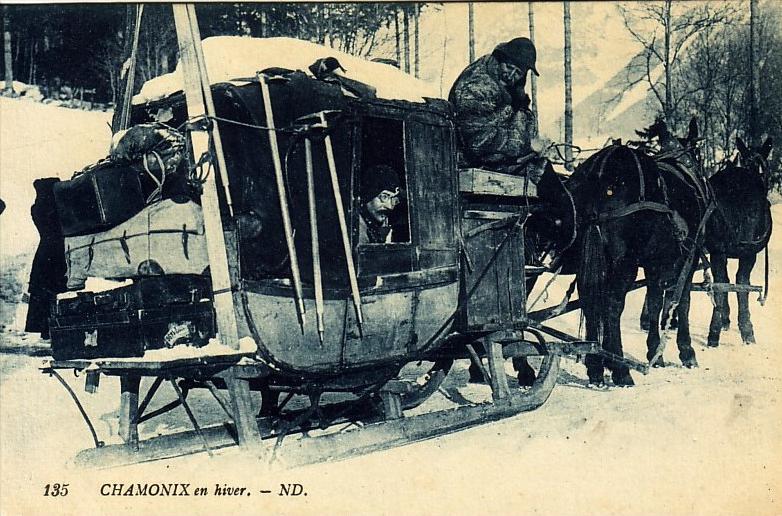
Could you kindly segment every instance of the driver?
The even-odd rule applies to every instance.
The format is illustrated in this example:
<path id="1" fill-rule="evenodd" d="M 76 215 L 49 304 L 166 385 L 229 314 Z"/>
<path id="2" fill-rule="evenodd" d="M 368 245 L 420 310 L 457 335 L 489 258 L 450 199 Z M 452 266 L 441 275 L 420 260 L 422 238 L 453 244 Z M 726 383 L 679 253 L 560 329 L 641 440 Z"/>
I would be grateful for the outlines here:
<path id="1" fill-rule="evenodd" d="M 532 41 L 522 36 L 498 45 L 491 54 L 481 57 L 467 67 L 456 80 L 449 94 L 449 101 L 455 106 L 455 118 L 464 158 L 469 166 L 489 169 L 511 174 L 534 173 L 532 180 L 536 183 L 542 173 L 542 164 L 537 162 L 535 167 L 524 167 L 533 151 L 540 151 L 532 147 L 537 135 L 535 115 L 529 110 L 530 98 L 524 91 L 528 72 L 540 75 L 535 67 L 536 49 Z"/>

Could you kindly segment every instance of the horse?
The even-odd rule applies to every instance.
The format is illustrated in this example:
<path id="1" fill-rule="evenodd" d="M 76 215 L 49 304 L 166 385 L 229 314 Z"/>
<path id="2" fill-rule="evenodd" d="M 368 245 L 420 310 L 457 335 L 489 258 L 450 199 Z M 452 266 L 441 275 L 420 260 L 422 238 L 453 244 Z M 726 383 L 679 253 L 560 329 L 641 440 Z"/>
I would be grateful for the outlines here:
<path id="1" fill-rule="evenodd" d="M 709 205 L 711 196 L 705 181 L 700 158 L 696 144 L 698 140 L 698 126 L 694 118 L 690 121 L 687 137 L 677 139 L 669 131 L 665 122 L 659 118 L 650 127 L 635 133 L 649 140 L 657 137 L 661 149 L 653 156 L 667 192 L 669 202 L 682 237 L 681 244 L 684 258 L 674 284 L 662 290 L 659 285 L 651 282 L 647 285 L 647 293 L 641 318 L 642 327 L 649 332 L 647 342 L 647 358 L 654 367 L 664 367 L 659 331 L 670 317 L 672 327 L 676 327 L 680 361 L 687 369 L 699 366 L 691 342 L 689 323 L 690 298 L 692 279 L 703 252 L 707 219 L 712 209 Z"/>
<path id="2" fill-rule="evenodd" d="M 772 139 L 768 137 L 760 147 L 749 147 L 738 137 L 736 141 L 740 162 L 728 161 L 722 169 L 709 178 L 709 185 L 713 193 L 716 210 L 707 223 L 706 238 L 706 247 L 709 251 L 712 271 L 715 283 L 728 283 L 727 258 L 738 259 L 739 264 L 735 282 L 740 285 L 749 285 L 750 275 L 756 261 L 756 256 L 768 244 L 772 229 L 770 204 L 767 198 L 768 186 L 768 169 L 767 160 L 773 145 Z M 712 315 L 707 344 L 711 347 L 718 347 L 721 331 L 729 327 L 729 312 L 727 292 L 714 292 L 715 304 Z M 747 291 L 738 291 L 738 323 L 742 341 L 746 344 L 756 343 L 750 315 Z"/>
<path id="3" fill-rule="evenodd" d="M 656 162 L 640 149 L 615 143 L 593 155 L 578 167 L 566 184 L 574 200 L 578 219 L 577 243 L 572 248 L 577 255 L 567 258 L 577 262 L 576 280 L 586 327 L 586 338 L 601 343 L 604 354 L 587 354 L 585 361 L 590 384 L 603 387 L 605 366 L 610 370 L 613 383 L 618 386 L 634 386 L 628 366 L 618 359 L 623 356 L 620 318 L 624 309 L 626 296 L 634 284 L 639 267 L 644 268 L 650 290 L 656 293 L 675 283 L 687 258 L 684 233 L 687 224 L 672 205 L 668 189 Z M 680 339 L 679 343 L 680 357 L 687 361 L 694 360 L 694 353 L 688 339 Z M 650 351 L 656 352 L 659 342 L 650 334 L 647 344 Z"/>

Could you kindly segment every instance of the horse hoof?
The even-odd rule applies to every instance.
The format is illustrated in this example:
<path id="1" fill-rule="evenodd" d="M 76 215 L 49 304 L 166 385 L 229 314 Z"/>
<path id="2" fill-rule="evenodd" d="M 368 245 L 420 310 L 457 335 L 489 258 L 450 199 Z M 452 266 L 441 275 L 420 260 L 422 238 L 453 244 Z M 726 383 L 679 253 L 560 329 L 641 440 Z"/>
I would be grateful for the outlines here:
<path id="1" fill-rule="evenodd" d="M 620 373 L 612 373 L 612 379 L 615 386 L 622 387 L 631 387 L 635 385 L 634 381 L 631 376 L 629 372 L 624 372 Z"/>
<path id="2" fill-rule="evenodd" d="M 659 357 L 652 365 L 653 368 L 663 368 L 665 367 L 665 363 L 662 357 Z"/>
<path id="3" fill-rule="evenodd" d="M 698 368 L 699 366 L 697 359 L 695 357 L 682 361 L 682 365 L 687 368 L 689 369 Z"/>
<path id="4" fill-rule="evenodd" d="M 707 347 L 709 347 L 714 348 L 719 347 L 719 340 L 714 339 L 716 340 L 709 339 L 707 342 Z"/>
<path id="5" fill-rule="evenodd" d="M 749 336 L 747 337 L 742 339 L 745 345 L 752 345 L 756 344 L 756 340 L 755 340 L 754 336 Z"/>
<path id="6" fill-rule="evenodd" d="M 486 384 L 486 382 L 482 375 L 478 374 L 480 375 L 475 376 L 471 375 L 470 376 L 468 380 L 468 383 L 473 384 Z"/>
<path id="7" fill-rule="evenodd" d="M 728 331 L 730 328 L 730 323 L 729 321 L 722 324 L 722 331 Z"/>
<path id="8" fill-rule="evenodd" d="M 524 370 L 519 372 L 517 376 L 518 383 L 520 387 L 532 387 L 536 379 L 534 371 L 530 368 L 529 370 Z"/>
<path id="9" fill-rule="evenodd" d="M 484 377 L 480 368 L 475 365 L 476 364 L 471 363 L 468 369 L 469 375 L 468 383 L 475 384 L 485 384 L 486 382 Z"/>
<path id="10" fill-rule="evenodd" d="M 587 384 L 588 389 L 601 390 L 607 390 L 608 388 L 606 383 L 604 379 L 596 380 L 598 379 L 592 380 L 590 379 Z"/>
<path id="11" fill-rule="evenodd" d="M 591 371 L 587 370 L 588 380 L 588 386 L 595 388 L 601 388 L 605 386 L 605 379 L 602 371 Z"/>

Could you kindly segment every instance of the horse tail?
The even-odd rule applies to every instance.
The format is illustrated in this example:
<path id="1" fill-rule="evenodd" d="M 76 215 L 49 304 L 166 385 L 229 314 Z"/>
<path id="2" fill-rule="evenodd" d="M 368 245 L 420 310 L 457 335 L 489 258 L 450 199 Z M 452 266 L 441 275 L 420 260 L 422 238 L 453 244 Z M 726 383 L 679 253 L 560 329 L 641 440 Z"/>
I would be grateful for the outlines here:
<path id="1" fill-rule="evenodd" d="M 589 334 L 591 327 L 598 334 L 587 338 L 596 338 L 602 345 L 604 311 L 607 291 L 608 265 L 609 266 L 603 237 L 599 224 L 589 224 L 583 237 L 581 259 L 578 274 L 578 281 L 579 297 L 582 301 L 582 312 L 587 321 L 587 330 Z"/>

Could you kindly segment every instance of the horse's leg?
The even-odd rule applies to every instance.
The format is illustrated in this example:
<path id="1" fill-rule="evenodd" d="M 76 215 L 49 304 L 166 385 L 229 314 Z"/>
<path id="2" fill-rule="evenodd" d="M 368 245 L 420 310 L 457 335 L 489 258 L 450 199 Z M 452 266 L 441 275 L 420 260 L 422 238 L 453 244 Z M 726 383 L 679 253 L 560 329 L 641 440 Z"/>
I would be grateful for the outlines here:
<path id="1" fill-rule="evenodd" d="M 512 362 L 514 369 L 517 373 L 517 378 L 519 386 L 524 387 L 532 387 L 536 378 L 535 370 L 529 365 L 526 355 L 521 357 L 513 357 Z"/>
<path id="2" fill-rule="evenodd" d="M 615 282 L 611 287 L 607 296 L 604 319 L 605 323 L 604 334 L 604 349 L 619 357 L 623 357 L 623 352 L 620 321 L 625 305 L 625 300 L 627 293 L 637 274 L 637 266 L 626 264 L 615 268 L 616 274 Z M 612 372 L 612 380 L 615 385 L 628 387 L 635 385 L 629 370 L 626 365 L 608 360 L 608 365 Z"/>
<path id="3" fill-rule="evenodd" d="M 738 323 L 742 341 L 746 344 L 755 344 L 755 339 L 753 327 L 750 317 L 749 304 L 749 292 L 737 292 L 738 302 Z M 737 275 L 737 284 L 742 285 L 749 285 L 751 272 L 756 262 L 756 255 L 740 257 Z"/>
<path id="4" fill-rule="evenodd" d="M 670 317 L 670 321 L 667 328 L 674 329 L 678 328 L 679 323 L 678 310 L 677 310 L 672 313 Z M 673 295 L 669 292 L 666 292 L 666 296 L 670 296 Z M 663 326 L 664 330 L 665 326 Z M 668 314 L 663 314 L 666 315 Z"/>
<path id="5" fill-rule="evenodd" d="M 690 368 L 699 367 L 695 356 L 695 352 L 691 344 L 691 337 L 689 329 L 689 316 L 691 296 L 691 286 L 694 273 L 694 267 L 690 272 L 686 280 L 685 287 L 683 291 L 676 311 L 678 315 L 678 321 L 677 344 L 679 351 L 679 357 L 681 362 L 685 367 Z"/>
<path id="6" fill-rule="evenodd" d="M 713 310 L 709 331 L 708 342 L 708 347 L 717 347 L 719 344 L 721 331 L 727 326 L 729 316 L 727 311 L 728 301 L 727 292 L 715 292 L 713 295 L 715 304 Z M 728 283 L 727 266 L 727 256 L 723 253 L 716 253 L 712 252 L 710 260 L 714 283 Z"/>
<path id="7" fill-rule="evenodd" d="M 604 361 L 602 356 L 598 354 L 586 354 L 584 362 L 586 366 L 589 383 L 598 386 L 602 386 L 605 384 L 604 375 Z M 598 345 L 604 346 L 604 339 L 601 338 L 600 323 L 598 316 L 585 315 L 586 336 L 586 340 L 598 342 Z"/>
<path id="8" fill-rule="evenodd" d="M 646 331 L 650 331 L 649 310 L 649 291 L 647 286 L 647 291 L 644 298 L 644 301 L 640 317 L 640 326 L 641 330 Z M 648 277 L 648 273 L 645 269 L 645 276 L 647 276 L 647 284 L 649 280 Z"/>
<path id="9" fill-rule="evenodd" d="M 649 304 L 648 309 L 648 316 L 647 323 L 649 328 L 649 332 L 647 338 L 647 360 L 651 360 L 656 353 L 660 344 L 660 314 L 663 304 L 663 291 L 656 276 L 653 276 L 647 272 L 647 293 L 646 297 Z M 663 357 L 661 355 L 653 365 L 655 367 L 664 367 Z"/>

